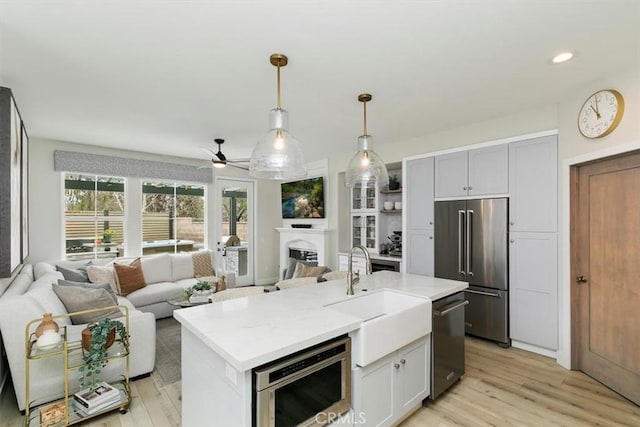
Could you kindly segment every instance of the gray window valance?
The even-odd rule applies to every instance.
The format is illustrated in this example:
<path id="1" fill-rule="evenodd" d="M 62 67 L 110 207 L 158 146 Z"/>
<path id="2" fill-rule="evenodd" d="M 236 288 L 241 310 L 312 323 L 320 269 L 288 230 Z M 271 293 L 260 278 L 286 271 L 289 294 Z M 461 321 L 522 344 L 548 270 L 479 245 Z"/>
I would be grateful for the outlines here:
<path id="1" fill-rule="evenodd" d="M 210 168 L 199 169 L 194 166 L 188 165 L 110 156 L 85 153 L 63 151 L 55 150 L 54 155 L 54 170 L 60 171 L 125 177 L 153 178 L 158 179 L 193 182 L 212 183 L 214 178 Z"/>

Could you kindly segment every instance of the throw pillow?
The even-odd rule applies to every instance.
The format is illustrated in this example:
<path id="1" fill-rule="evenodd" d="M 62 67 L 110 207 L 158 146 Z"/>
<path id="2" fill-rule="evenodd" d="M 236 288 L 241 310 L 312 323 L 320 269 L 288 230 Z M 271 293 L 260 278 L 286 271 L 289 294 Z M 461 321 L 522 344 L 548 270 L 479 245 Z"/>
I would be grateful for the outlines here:
<path id="1" fill-rule="evenodd" d="M 64 278 L 71 281 L 78 282 L 83 282 L 87 283 L 89 280 L 87 271 L 86 266 L 81 267 L 77 269 L 67 268 L 56 264 L 56 269 L 61 272 Z"/>
<path id="2" fill-rule="evenodd" d="M 129 265 L 114 263 L 113 267 L 115 270 L 120 290 L 120 295 L 125 296 L 141 288 L 145 287 L 145 280 L 140 259 L 138 258 Z"/>
<path id="3" fill-rule="evenodd" d="M 316 277 L 321 275 L 325 272 L 326 268 L 325 266 L 310 266 L 305 264 L 299 261 L 297 264 L 292 278 L 307 277 Z"/>
<path id="4" fill-rule="evenodd" d="M 87 266 L 87 271 L 88 277 L 90 282 L 95 284 L 102 283 L 106 283 L 110 285 L 112 289 L 115 294 L 121 294 L 115 278 L 115 273 L 113 267 L 109 267 L 93 266 Z"/>
<path id="5" fill-rule="evenodd" d="M 297 263 L 302 263 L 309 266 L 316 266 L 319 264 L 315 261 L 300 261 L 294 258 L 290 257 L 285 271 L 284 273 L 283 280 L 285 280 L 293 278 Z"/>
<path id="6" fill-rule="evenodd" d="M 146 284 L 151 284 L 163 282 L 172 282 L 172 268 L 170 255 L 167 253 L 146 257 L 141 259 L 141 262 Z"/>
<path id="7" fill-rule="evenodd" d="M 116 301 L 113 299 L 105 289 L 92 289 L 70 286 L 62 286 L 54 284 L 52 288 L 65 307 L 68 313 L 74 313 L 99 308 L 105 308 L 117 305 Z M 110 310 L 99 311 L 92 313 L 79 314 L 71 316 L 71 320 L 73 324 L 83 324 L 96 322 L 108 317 L 122 317 L 120 309 L 114 308 Z"/>
<path id="8" fill-rule="evenodd" d="M 211 255 L 209 251 L 200 251 L 192 253 L 193 265 L 194 273 L 194 277 L 202 277 L 211 276 L 215 275 L 213 269 L 211 259 Z"/>
<path id="9" fill-rule="evenodd" d="M 60 286 L 72 286 L 79 287 L 87 289 L 102 289 L 106 290 L 113 299 L 113 300 L 117 302 L 117 298 L 115 293 L 111 286 L 107 283 L 98 283 L 76 282 L 62 279 L 58 279 L 57 283 Z"/>

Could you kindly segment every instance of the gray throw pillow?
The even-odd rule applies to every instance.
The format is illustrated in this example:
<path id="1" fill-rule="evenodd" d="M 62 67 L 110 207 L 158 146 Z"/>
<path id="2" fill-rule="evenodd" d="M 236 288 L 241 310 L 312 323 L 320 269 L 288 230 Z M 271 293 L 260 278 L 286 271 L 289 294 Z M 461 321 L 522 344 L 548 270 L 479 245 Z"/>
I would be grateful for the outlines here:
<path id="1" fill-rule="evenodd" d="M 69 268 L 58 265 L 56 265 L 56 269 L 63 274 L 64 279 L 76 282 L 81 282 L 88 283 L 89 281 L 88 275 L 87 273 L 86 266 L 83 266 L 77 269 Z"/>
<path id="2" fill-rule="evenodd" d="M 294 273 L 296 268 L 296 263 L 300 262 L 308 266 L 318 266 L 318 262 L 314 261 L 301 261 L 290 257 L 288 261 L 287 267 L 284 273 L 283 280 L 287 280 L 293 278 Z"/>
<path id="3" fill-rule="evenodd" d="M 93 283 L 77 282 L 68 280 L 58 279 L 58 285 L 63 286 L 70 286 L 81 287 L 87 289 L 105 289 L 117 304 L 117 297 L 114 291 L 111 286 L 107 283 Z"/>
<path id="4" fill-rule="evenodd" d="M 92 309 L 109 307 L 118 304 L 105 289 L 94 289 L 72 286 L 61 286 L 53 283 L 52 288 L 67 310 L 68 313 L 74 313 Z M 96 322 L 105 318 L 115 318 L 124 316 L 118 308 L 113 309 L 71 316 L 71 320 L 73 324 L 84 324 Z"/>

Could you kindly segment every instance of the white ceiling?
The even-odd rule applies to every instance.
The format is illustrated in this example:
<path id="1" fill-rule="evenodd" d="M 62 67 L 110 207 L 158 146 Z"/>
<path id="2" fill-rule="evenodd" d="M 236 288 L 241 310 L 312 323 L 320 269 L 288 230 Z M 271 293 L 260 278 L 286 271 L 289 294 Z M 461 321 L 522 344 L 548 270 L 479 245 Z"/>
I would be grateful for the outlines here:
<path id="1" fill-rule="evenodd" d="M 289 1 L 281 0 L 102 1 L 0 0 L 0 84 L 12 88 L 31 136 L 188 157 L 204 157 L 200 147 L 214 147 L 213 138 L 224 137 L 227 157 L 248 157 L 256 141 L 267 130 L 269 110 L 275 106 L 276 69 L 268 61 L 270 53 L 281 52 L 289 56 L 289 65 L 282 70 L 283 108 L 290 111 L 291 132 L 301 141 L 308 161 L 326 157 L 327 150 L 353 150 L 362 131 L 362 105 L 355 100 L 360 92 L 371 92 L 374 98 L 368 108 L 369 130 L 379 145 L 555 103 L 578 86 L 640 61 L 640 0 L 530 0 L 366 1 L 344 0 Z M 576 52 L 576 58 L 566 64 L 552 65 L 549 58 L 566 48 Z"/>

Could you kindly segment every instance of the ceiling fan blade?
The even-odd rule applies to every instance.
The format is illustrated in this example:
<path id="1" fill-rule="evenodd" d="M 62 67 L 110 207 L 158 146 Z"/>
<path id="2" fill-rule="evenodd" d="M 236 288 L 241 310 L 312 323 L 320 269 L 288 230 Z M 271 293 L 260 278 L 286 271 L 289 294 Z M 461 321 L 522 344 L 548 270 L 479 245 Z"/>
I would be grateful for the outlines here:
<path id="1" fill-rule="evenodd" d="M 227 163 L 228 166 L 244 170 L 248 171 L 249 169 L 249 167 L 247 166 L 237 164 L 228 162 Z"/>
<path id="2" fill-rule="evenodd" d="M 249 163 L 251 159 L 249 158 L 235 158 L 237 159 L 232 159 L 228 160 L 228 161 L 236 163 Z"/>

